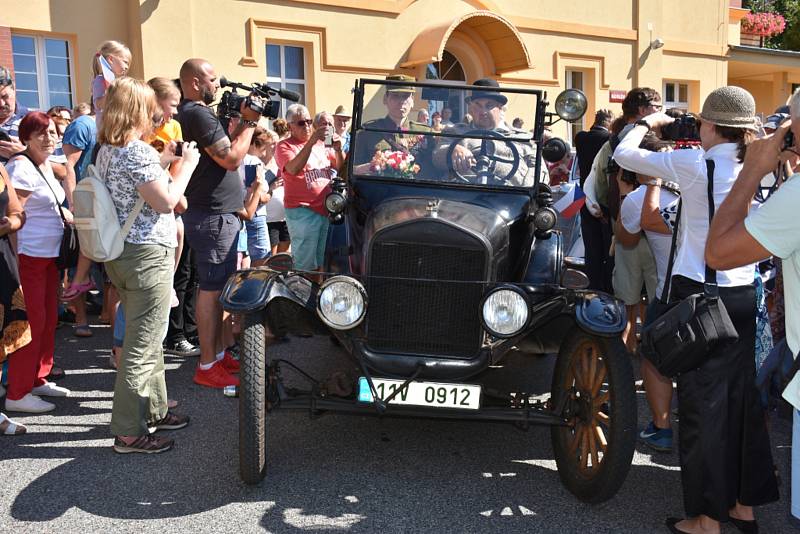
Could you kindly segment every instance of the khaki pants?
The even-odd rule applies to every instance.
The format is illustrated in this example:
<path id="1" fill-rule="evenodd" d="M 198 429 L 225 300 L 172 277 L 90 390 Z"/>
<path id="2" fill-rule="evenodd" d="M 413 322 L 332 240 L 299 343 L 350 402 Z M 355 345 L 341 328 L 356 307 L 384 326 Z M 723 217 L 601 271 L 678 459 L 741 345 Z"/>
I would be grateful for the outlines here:
<path id="1" fill-rule="evenodd" d="M 112 434 L 118 436 L 141 436 L 147 434 L 147 425 L 163 418 L 167 412 L 167 397 L 162 342 L 165 331 L 172 284 L 174 249 L 158 245 L 138 245 L 125 242 L 122 256 L 105 264 L 107 273 L 118 291 L 126 316 L 125 338 L 115 384 L 111 424 Z"/>

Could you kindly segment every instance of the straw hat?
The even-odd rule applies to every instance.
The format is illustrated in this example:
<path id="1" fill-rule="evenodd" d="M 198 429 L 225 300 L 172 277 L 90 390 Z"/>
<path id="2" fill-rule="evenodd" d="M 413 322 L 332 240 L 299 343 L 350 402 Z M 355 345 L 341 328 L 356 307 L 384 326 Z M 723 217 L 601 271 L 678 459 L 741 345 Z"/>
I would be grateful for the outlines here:
<path id="1" fill-rule="evenodd" d="M 336 108 L 333 114 L 335 116 L 345 117 L 349 118 L 352 116 L 350 112 L 345 108 L 345 106 L 340 104 Z"/>
<path id="2" fill-rule="evenodd" d="M 753 96 L 747 91 L 737 86 L 724 86 L 712 91 L 705 100 L 700 117 L 703 121 L 707 121 L 719 126 L 736 128 L 755 129 L 755 102 Z"/>

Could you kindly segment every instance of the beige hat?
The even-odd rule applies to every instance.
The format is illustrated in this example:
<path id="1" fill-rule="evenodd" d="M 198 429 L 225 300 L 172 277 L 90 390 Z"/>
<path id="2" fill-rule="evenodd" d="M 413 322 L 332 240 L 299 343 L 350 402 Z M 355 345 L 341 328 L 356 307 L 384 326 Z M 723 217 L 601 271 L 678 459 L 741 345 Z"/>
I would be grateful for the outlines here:
<path id="1" fill-rule="evenodd" d="M 336 108 L 333 114 L 335 116 L 348 117 L 348 118 L 352 116 L 345 106 L 340 104 Z"/>
<path id="2" fill-rule="evenodd" d="M 724 86 L 712 91 L 705 100 L 700 115 L 701 119 L 719 126 L 736 128 L 755 129 L 755 113 L 756 109 L 754 98 L 748 91 L 736 86 Z"/>

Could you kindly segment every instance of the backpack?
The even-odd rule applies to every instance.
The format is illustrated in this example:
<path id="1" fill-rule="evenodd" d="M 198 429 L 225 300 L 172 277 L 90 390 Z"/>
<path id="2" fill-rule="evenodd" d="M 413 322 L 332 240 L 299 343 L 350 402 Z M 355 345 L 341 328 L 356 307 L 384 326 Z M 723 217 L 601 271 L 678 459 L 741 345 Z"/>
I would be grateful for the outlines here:
<path id="1" fill-rule="evenodd" d="M 84 176 L 76 186 L 73 195 L 73 217 L 83 255 L 96 262 L 104 262 L 114 260 L 122 254 L 125 240 L 145 201 L 140 195 L 132 211 L 125 222 L 124 226 L 120 227 L 117 211 L 104 178 L 94 164 L 90 164 Z"/>

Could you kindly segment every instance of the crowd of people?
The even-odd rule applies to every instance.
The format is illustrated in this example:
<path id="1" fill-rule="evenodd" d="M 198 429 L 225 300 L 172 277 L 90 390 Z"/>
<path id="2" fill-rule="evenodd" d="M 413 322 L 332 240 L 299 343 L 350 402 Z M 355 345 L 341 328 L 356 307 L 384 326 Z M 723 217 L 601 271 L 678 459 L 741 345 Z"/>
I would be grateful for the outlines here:
<path id="1" fill-rule="evenodd" d="M 9 413 L 44 413 L 58 408 L 51 400 L 71 393 L 56 382 L 65 372 L 54 364 L 55 334 L 62 318 L 73 316 L 75 337 L 93 336 L 87 317 L 87 303 L 102 308 L 99 319 L 110 324 L 114 333 L 109 362 L 116 371 L 111 426 L 117 453 L 158 453 L 173 447 L 173 439 L 162 438 L 156 431 L 183 428 L 189 422 L 167 395 L 163 353 L 199 357 L 193 381 L 214 389 L 238 384 L 238 348 L 233 321 L 221 309 L 219 293 L 234 270 L 263 265 L 271 255 L 291 251 L 298 269 L 321 270 L 329 220 L 322 204 L 349 148 L 349 111 L 341 104 L 333 113 L 319 112 L 313 121 L 307 108 L 299 104 L 288 107 L 285 118 L 270 122 L 245 104 L 224 123 L 211 108 L 220 86 L 214 67 L 203 59 L 188 59 L 181 67 L 176 77 L 157 77 L 145 82 L 126 76 L 133 58 L 127 46 L 114 40 L 100 44 L 92 64 L 92 105 L 79 104 L 72 110 L 59 105 L 45 112 L 28 110 L 17 101 L 12 73 L 0 66 L 0 172 L 3 178 L 0 190 L 0 307 L 2 383 L 0 394 Z M 103 180 L 110 193 L 124 238 L 124 249 L 117 258 L 100 264 L 81 254 L 71 263 L 63 262 L 63 242 L 74 222 L 76 185 L 92 173 Z M 27 427 L 1 414 L 1 435 L 24 435 Z"/>
<path id="2" fill-rule="evenodd" d="M 330 222 L 323 202 L 351 147 L 346 106 L 314 114 L 302 104 L 289 105 L 283 118 L 268 124 L 247 102 L 225 123 L 211 108 L 220 86 L 214 66 L 204 59 L 188 59 L 175 79 L 160 76 L 145 82 L 127 76 L 132 54 L 124 44 L 110 40 L 99 47 L 93 65 L 92 104 L 30 112 L 16 101 L 12 73 L 0 66 L 0 258 L 0 363 L 7 360 L 5 407 L 8 412 L 41 413 L 57 409 L 51 399 L 71 394 L 55 381 L 64 372 L 53 364 L 59 314 L 68 309 L 75 317 L 74 336 L 92 336 L 87 317 L 87 294 L 102 293 L 102 314 L 115 331 L 110 364 L 117 370 L 111 424 L 115 450 L 120 453 L 159 453 L 175 444 L 156 431 L 182 428 L 190 422 L 167 396 L 163 352 L 199 357 L 193 379 L 200 387 L 238 386 L 235 326 L 220 305 L 220 291 L 236 269 L 263 265 L 271 255 L 291 251 L 296 269 L 321 272 Z M 651 325 L 666 305 L 702 291 L 714 282 L 739 336 L 737 341 L 708 354 L 704 364 L 677 377 L 681 475 L 687 518 L 666 521 L 672 532 L 719 532 L 721 522 L 731 522 L 744 533 L 757 531 L 752 507 L 778 500 L 764 398 L 755 385 L 775 383 L 768 375 L 800 351 L 800 234 L 794 230 L 791 212 L 800 186 L 794 176 L 800 157 L 786 134 L 800 135 L 800 92 L 762 126 L 756 117 L 754 97 L 739 87 L 723 87 L 711 92 L 703 104 L 696 138 L 675 141 L 661 134 L 683 112 L 664 109 L 659 92 L 647 87 L 632 89 L 623 100 L 621 117 L 600 109 L 591 128 L 575 137 L 580 183 L 587 197 L 581 220 L 589 287 L 616 295 L 628 309 L 623 341 L 631 353 L 638 351 L 637 324 Z M 509 128 L 502 119 L 507 101 L 494 80 L 481 79 L 469 98 L 469 117 L 454 125 L 451 110 L 418 110 L 412 122 L 414 88 L 403 84 L 391 84 L 383 96 L 388 115 L 371 122 L 385 133 L 367 133 L 354 158 L 357 165 L 369 165 L 376 145 L 400 143 L 394 130 L 424 132 L 475 128 L 510 131 L 524 127 L 520 118 Z M 76 185 L 92 172 L 104 179 L 125 235 L 122 255 L 100 265 L 83 255 L 66 265 L 60 250 L 74 217 Z M 657 451 L 673 450 L 672 413 L 673 377 L 664 376 L 644 357 L 640 369 L 652 419 L 638 436 Z M 467 143 L 452 148 L 428 146 L 431 169 L 470 170 L 473 154 Z M 0 413 L 0 435 L 21 435 L 27 428 Z M 787 375 L 786 399 L 800 409 L 800 379 Z M 529 185 L 528 166 L 507 178 L 516 185 Z M 795 435 L 800 439 L 800 411 L 794 410 Z M 549 183 L 559 182 L 557 167 L 550 167 Z M 800 516 L 800 495 L 793 510 Z M 792 477 L 800 481 L 800 464 Z"/>
<path id="3" fill-rule="evenodd" d="M 700 366 L 673 376 L 662 376 L 648 357 L 641 357 L 641 374 L 652 419 L 638 436 L 648 447 L 664 452 L 673 450 L 673 377 L 677 383 L 678 445 L 686 518 L 669 518 L 666 524 L 671 532 L 717 533 L 726 521 L 744 533 L 759 531 L 752 508 L 778 500 L 778 487 L 768 431 L 769 387 L 788 385 L 783 395 L 795 408 L 795 434 L 800 440 L 800 389 L 789 368 L 800 347 L 798 329 L 797 261 L 800 245 L 789 210 L 798 197 L 795 171 L 800 163 L 800 154 L 785 134 L 800 131 L 800 91 L 762 125 L 756 114 L 753 96 L 739 87 L 723 87 L 710 92 L 699 115 L 688 121 L 697 125 L 696 132 L 678 140 L 666 131 L 675 120 L 688 125 L 681 110 L 664 110 L 658 91 L 644 87 L 631 90 L 622 103 L 622 116 L 615 119 L 609 110 L 598 110 L 592 127 L 575 138 L 581 186 L 587 197 L 581 221 L 587 271 L 591 288 L 615 294 L 626 305 L 628 323 L 622 338 L 631 354 L 638 351 L 637 322 L 644 329 L 656 321 L 670 304 L 707 291 L 717 292 L 738 335 L 738 340 L 709 351 Z M 792 494 L 792 514 L 800 518 L 800 498 Z M 800 464 L 793 462 L 792 483 L 800 483 Z M 773 378 L 776 368 L 783 368 L 783 375 Z"/>

